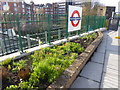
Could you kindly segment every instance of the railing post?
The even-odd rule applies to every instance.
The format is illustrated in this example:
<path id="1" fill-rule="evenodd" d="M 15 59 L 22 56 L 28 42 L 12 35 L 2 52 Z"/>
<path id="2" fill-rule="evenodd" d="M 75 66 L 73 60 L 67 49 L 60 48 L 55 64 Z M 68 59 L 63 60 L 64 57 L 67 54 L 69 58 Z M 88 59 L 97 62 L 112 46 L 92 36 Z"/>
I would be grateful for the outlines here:
<path id="1" fill-rule="evenodd" d="M 48 43 L 47 31 L 45 31 L 45 42 Z"/>
<path id="2" fill-rule="evenodd" d="M 38 42 L 39 46 L 41 45 L 41 41 L 39 37 L 37 37 Z"/>
<path id="3" fill-rule="evenodd" d="M 51 30 L 51 24 L 50 23 L 51 19 L 51 15 L 49 13 L 48 16 L 48 43 L 51 44 L 51 38 L 50 34 Z"/>
<path id="4" fill-rule="evenodd" d="M 94 24 L 94 29 L 96 29 L 96 25 L 98 24 L 96 24 L 97 20 L 96 22 L 96 16 L 94 16 L 94 21 L 95 19 Z"/>
<path id="5" fill-rule="evenodd" d="M 67 40 L 69 35 L 68 30 L 68 13 L 66 16 L 66 38 Z"/>
<path id="6" fill-rule="evenodd" d="M 80 35 L 80 30 L 78 30 L 77 33 L 77 35 Z"/>
<path id="7" fill-rule="evenodd" d="M 90 17 L 88 15 L 87 20 L 87 33 L 89 30 L 89 21 Z"/>
<path id="8" fill-rule="evenodd" d="M 103 27 L 107 26 L 106 25 L 106 17 L 104 15 L 104 22 Z"/>
<path id="9" fill-rule="evenodd" d="M 3 23 L 1 24 L 2 28 L 2 41 L 3 41 L 6 53 L 8 52 L 6 42 L 5 32 L 4 34 L 5 31 L 4 30 L 4 24 Z"/>
<path id="10" fill-rule="evenodd" d="M 30 36 L 28 33 L 27 36 L 28 47 L 31 48 Z"/>
<path id="11" fill-rule="evenodd" d="M 98 23 L 99 19 L 98 21 L 98 16 L 96 16 L 96 29 L 98 29 L 98 27 L 99 21 Z"/>
<path id="12" fill-rule="evenodd" d="M 19 37 L 20 49 L 21 53 L 23 53 L 23 49 L 22 42 L 21 34 L 20 27 L 20 23 L 18 14 L 15 15 L 17 15 L 16 18 L 17 16 L 16 23 L 17 21 L 17 26 Z"/>
<path id="13" fill-rule="evenodd" d="M 60 41 L 61 37 L 61 32 L 62 31 L 58 30 L 58 38 Z"/>
<path id="14" fill-rule="evenodd" d="M 3 40 L 4 39 L 0 38 L 0 46 L 2 54 L 3 56 L 5 52 L 5 46 L 3 42 Z"/>

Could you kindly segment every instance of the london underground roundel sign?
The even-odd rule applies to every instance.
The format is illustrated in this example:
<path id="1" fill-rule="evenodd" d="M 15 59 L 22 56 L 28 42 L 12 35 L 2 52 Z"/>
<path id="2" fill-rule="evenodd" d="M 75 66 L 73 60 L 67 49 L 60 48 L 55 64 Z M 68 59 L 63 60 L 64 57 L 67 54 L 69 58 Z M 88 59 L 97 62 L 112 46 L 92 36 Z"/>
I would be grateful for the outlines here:
<path id="1" fill-rule="evenodd" d="M 79 30 L 81 29 L 81 20 L 82 12 L 82 8 L 80 7 L 73 6 L 69 6 L 69 11 L 68 15 L 69 13 L 68 18 L 68 32 Z"/>
<path id="2" fill-rule="evenodd" d="M 72 16 L 70 18 L 71 23 L 73 26 L 74 27 L 78 26 L 80 21 L 80 15 L 79 11 L 75 10 L 72 14 Z M 76 17 L 74 17 L 75 14 L 79 15 Z M 77 21 L 77 23 L 74 23 L 74 21 Z"/>

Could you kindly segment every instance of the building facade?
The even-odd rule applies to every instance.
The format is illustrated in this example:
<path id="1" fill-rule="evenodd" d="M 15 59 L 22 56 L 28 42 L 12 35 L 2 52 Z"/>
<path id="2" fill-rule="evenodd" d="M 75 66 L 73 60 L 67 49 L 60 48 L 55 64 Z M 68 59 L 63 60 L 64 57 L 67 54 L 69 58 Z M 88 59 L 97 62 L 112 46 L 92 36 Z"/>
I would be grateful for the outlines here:
<path id="1" fill-rule="evenodd" d="M 106 14 L 106 6 L 99 6 L 97 9 L 97 16 L 105 16 Z"/>
<path id="2" fill-rule="evenodd" d="M 4 12 L 5 11 L 4 8 L 6 6 L 10 7 L 9 8 L 8 12 L 11 13 L 24 13 L 25 12 L 24 5 L 24 0 L 18 0 L 20 1 L 16 0 L 7 0 L 3 1 L 4 0 L 0 1 L 1 2 L 0 9 L 0 10 Z"/>
<path id="3" fill-rule="evenodd" d="M 116 7 L 112 6 L 106 6 L 106 19 L 110 19 L 112 15 L 112 12 L 115 12 Z"/>
<path id="4" fill-rule="evenodd" d="M 120 0 L 118 3 L 118 12 L 120 12 Z"/>

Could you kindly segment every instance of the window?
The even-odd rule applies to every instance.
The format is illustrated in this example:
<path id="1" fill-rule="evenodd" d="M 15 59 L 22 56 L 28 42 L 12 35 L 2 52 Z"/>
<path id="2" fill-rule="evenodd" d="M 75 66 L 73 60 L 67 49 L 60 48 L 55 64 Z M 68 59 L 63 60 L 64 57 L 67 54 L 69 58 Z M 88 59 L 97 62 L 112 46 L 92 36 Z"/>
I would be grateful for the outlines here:
<path id="1" fill-rule="evenodd" d="M 6 2 L 7 7 L 8 6 L 8 2 Z"/>
<path id="2" fill-rule="evenodd" d="M 22 4 L 24 4 L 24 1 L 22 1 Z"/>
<path id="3" fill-rule="evenodd" d="M 22 8 L 24 8 L 24 4 L 22 4 Z"/>
<path id="4" fill-rule="evenodd" d="M 14 7 L 18 6 L 16 5 L 18 4 L 14 3 Z"/>
<path id="5" fill-rule="evenodd" d="M 25 12 L 24 8 L 22 11 Z"/>
<path id="6" fill-rule="evenodd" d="M 17 11 L 17 8 L 14 8 L 14 11 Z"/>

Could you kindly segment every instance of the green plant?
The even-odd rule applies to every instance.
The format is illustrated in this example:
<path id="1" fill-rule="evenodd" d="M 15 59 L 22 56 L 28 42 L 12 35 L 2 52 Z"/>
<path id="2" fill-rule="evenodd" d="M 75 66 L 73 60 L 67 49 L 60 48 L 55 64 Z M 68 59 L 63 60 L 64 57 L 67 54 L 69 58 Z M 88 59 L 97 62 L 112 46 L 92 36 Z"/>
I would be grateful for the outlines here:
<path id="1" fill-rule="evenodd" d="M 11 85 L 8 87 L 6 87 L 6 90 L 18 90 L 18 86 L 16 85 Z"/>
<path id="2" fill-rule="evenodd" d="M 80 53 L 84 51 L 84 49 L 80 44 L 71 42 L 67 42 L 64 47 L 65 48 L 63 48 L 66 53 L 72 52 L 76 53 Z"/>
<path id="3" fill-rule="evenodd" d="M 29 60 L 21 60 L 17 62 L 13 62 L 13 64 L 12 64 L 15 68 L 12 69 L 13 72 L 16 72 L 23 68 L 25 68 L 27 65 L 27 61 Z"/>
<path id="4" fill-rule="evenodd" d="M 86 35 L 80 38 L 82 39 L 91 40 L 96 38 L 97 36 L 97 34 L 95 33 L 87 35 Z"/>
<path id="5" fill-rule="evenodd" d="M 19 84 L 19 88 L 23 90 L 25 89 L 29 90 L 33 90 L 33 86 L 31 86 L 30 82 L 20 82 Z"/>
<path id="6" fill-rule="evenodd" d="M 39 65 L 34 68 L 34 72 L 32 73 L 30 78 L 29 81 L 35 86 L 36 86 L 40 83 L 43 84 L 41 83 L 51 82 L 55 80 L 60 74 L 62 71 L 62 69 L 60 65 L 53 65 L 55 64 L 50 65 L 49 62 L 48 64 L 46 60 L 45 62 L 41 62 L 37 64 Z"/>
<path id="7" fill-rule="evenodd" d="M 66 42 L 68 43 L 63 43 L 62 45 L 58 46 L 54 45 L 56 46 L 44 48 L 39 51 L 35 51 L 33 55 L 30 55 L 32 56 L 28 58 L 29 60 L 29 58 L 33 60 L 32 63 L 32 74 L 31 72 L 30 77 L 26 82 L 25 80 L 20 82 L 18 86 L 17 87 L 13 85 L 8 88 L 11 88 L 26 89 L 30 90 L 35 89 L 39 89 L 41 86 L 41 88 L 44 87 L 44 84 L 52 83 L 55 79 L 59 77 L 62 72 L 68 67 L 70 66 L 68 65 L 71 65 L 78 56 L 78 54 L 84 51 L 84 49 L 80 44 L 71 42 Z M 23 70 L 21 69 L 27 66 L 27 64 L 28 60 L 21 60 L 17 62 L 13 62 L 12 64 L 14 68 L 12 70 L 13 72 L 17 72 L 19 70 Z"/>
<path id="8" fill-rule="evenodd" d="M 8 65 L 12 60 L 12 58 L 9 58 L 5 60 L 1 62 L 0 61 L 0 65 Z"/>
<path id="9" fill-rule="evenodd" d="M 54 81 L 65 69 L 66 68 L 71 64 L 72 64 L 74 60 L 78 57 L 78 54 L 76 53 L 71 53 L 74 52 L 81 52 L 85 49 L 80 46 L 82 45 L 78 44 L 69 42 L 65 44 L 64 44 L 61 46 L 54 46 L 50 48 L 50 47 L 43 49 L 40 51 L 35 52 L 33 56 L 32 57 L 34 58 L 33 63 L 33 74 L 32 72 L 30 79 L 29 77 L 29 82 L 34 86 L 38 86 L 39 83 L 48 82 L 50 83 Z M 72 52 L 66 55 L 63 54 L 68 52 L 68 51 Z M 82 48 L 82 49 L 78 49 L 78 48 Z M 40 55 L 41 57 L 41 58 L 39 57 Z M 43 56 L 44 55 L 46 56 Z"/>

